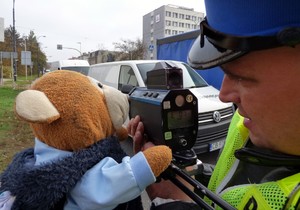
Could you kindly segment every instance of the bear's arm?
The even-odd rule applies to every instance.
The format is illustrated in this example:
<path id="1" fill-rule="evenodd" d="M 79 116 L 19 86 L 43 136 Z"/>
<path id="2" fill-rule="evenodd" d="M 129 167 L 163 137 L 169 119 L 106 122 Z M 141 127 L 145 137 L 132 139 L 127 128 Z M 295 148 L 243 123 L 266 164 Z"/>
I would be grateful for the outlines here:
<path id="1" fill-rule="evenodd" d="M 76 209 L 76 205 L 83 209 L 112 209 L 121 203 L 123 203 L 133 199 L 140 195 L 143 190 L 149 185 L 155 182 L 156 179 L 151 170 L 143 153 L 141 152 L 131 158 L 128 156 L 124 157 L 121 163 L 119 164 L 113 159 L 108 157 L 104 159 L 84 174 L 82 178 L 76 185 L 69 195 L 68 200 L 64 209 Z"/>

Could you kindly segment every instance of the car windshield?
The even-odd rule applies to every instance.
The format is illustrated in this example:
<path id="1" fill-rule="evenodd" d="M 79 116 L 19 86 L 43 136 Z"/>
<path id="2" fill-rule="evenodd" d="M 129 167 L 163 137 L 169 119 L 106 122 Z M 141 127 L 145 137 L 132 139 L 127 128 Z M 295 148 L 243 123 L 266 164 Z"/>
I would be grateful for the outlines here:
<path id="1" fill-rule="evenodd" d="M 88 72 L 90 67 L 86 66 L 65 66 L 61 68 L 65 70 L 70 70 L 75 71 L 81 73 L 85 75 L 88 75 Z"/>
<path id="2" fill-rule="evenodd" d="M 203 87 L 208 86 L 207 82 L 192 68 L 188 65 L 184 63 L 180 63 L 182 64 L 184 68 L 176 64 L 177 67 L 182 69 L 183 71 L 183 86 L 184 88 Z M 139 70 L 143 80 L 146 85 L 147 73 L 147 72 L 152 70 L 155 66 L 157 62 L 152 62 L 154 63 L 149 63 L 137 64 L 137 66 Z"/>

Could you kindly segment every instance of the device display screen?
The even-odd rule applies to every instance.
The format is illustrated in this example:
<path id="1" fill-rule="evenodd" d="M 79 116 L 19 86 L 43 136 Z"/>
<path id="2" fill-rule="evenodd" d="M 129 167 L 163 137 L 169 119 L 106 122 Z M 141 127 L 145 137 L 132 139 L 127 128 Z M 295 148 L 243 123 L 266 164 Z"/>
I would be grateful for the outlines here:
<path id="1" fill-rule="evenodd" d="M 188 127 L 193 125 L 192 110 L 180 110 L 178 111 L 172 111 L 167 113 L 168 125 L 168 129 L 172 129 Z"/>

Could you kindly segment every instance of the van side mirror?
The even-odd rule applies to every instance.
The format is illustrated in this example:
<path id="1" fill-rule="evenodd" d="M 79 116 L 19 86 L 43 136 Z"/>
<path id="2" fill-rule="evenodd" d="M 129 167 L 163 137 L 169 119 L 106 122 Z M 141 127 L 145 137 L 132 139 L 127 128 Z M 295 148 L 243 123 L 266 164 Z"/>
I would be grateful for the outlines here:
<path id="1" fill-rule="evenodd" d="M 133 85 L 129 84 L 123 84 L 121 88 L 121 92 L 127 94 L 131 93 L 129 92 L 135 87 Z"/>

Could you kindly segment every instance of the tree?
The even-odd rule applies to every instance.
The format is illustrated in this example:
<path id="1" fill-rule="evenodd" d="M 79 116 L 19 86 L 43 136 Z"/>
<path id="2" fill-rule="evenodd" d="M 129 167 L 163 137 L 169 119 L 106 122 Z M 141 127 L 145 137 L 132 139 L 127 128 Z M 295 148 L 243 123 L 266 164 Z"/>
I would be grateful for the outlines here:
<path id="1" fill-rule="evenodd" d="M 38 70 L 42 70 L 44 66 L 45 68 L 47 64 L 46 58 L 46 55 L 42 52 L 40 46 L 38 42 L 38 36 L 33 33 L 35 32 L 31 31 L 30 32 L 28 38 L 28 49 L 31 51 L 33 64 L 33 68 L 38 75 Z"/>
<path id="2" fill-rule="evenodd" d="M 46 65 L 46 55 L 41 51 L 40 46 L 38 46 L 37 40 L 37 36 L 35 35 L 33 31 L 30 31 L 29 35 L 23 35 L 23 37 L 22 38 L 16 29 L 15 33 L 16 37 L 16 50 L 18 54 L 17 69 L 18 70 L 17 74 L 20 75 L 25 75 L 25 66 L 21 65 L 21 51 L 25 51 L 25 41 L 26 43 L 26 50 L 31 52 L 33 67 L 36 71 L 35 73 L 37 73 L 38 63 L 38 61 L 41 67 L 47 66 Z M 4 42 L 0 42 L 0 51 L 9 52 L 13 52 L 13 27 L 11 26 L 7 28 L 6 28 L 4 32 Z M 10 69 L 11 64 L 11 60 L 9 59 L 3 59 L 3 66 L 8 68 L 5 69 Z M 38 54 L 39 56 L 36 55 Z"/>
<path id="3" fill-rule="evenodd" d="M 135 41 L 127 39 L 128 40 L 121 39 L 121 42 L 117 42 L 113 43 L 114 47 L 121 52 L 120 54 L 120 58 L 117 60 L 139 60 L 143 59 L 144 53 L 146 50 L 146 48 L 141 39 L 137 38 Z"/>

